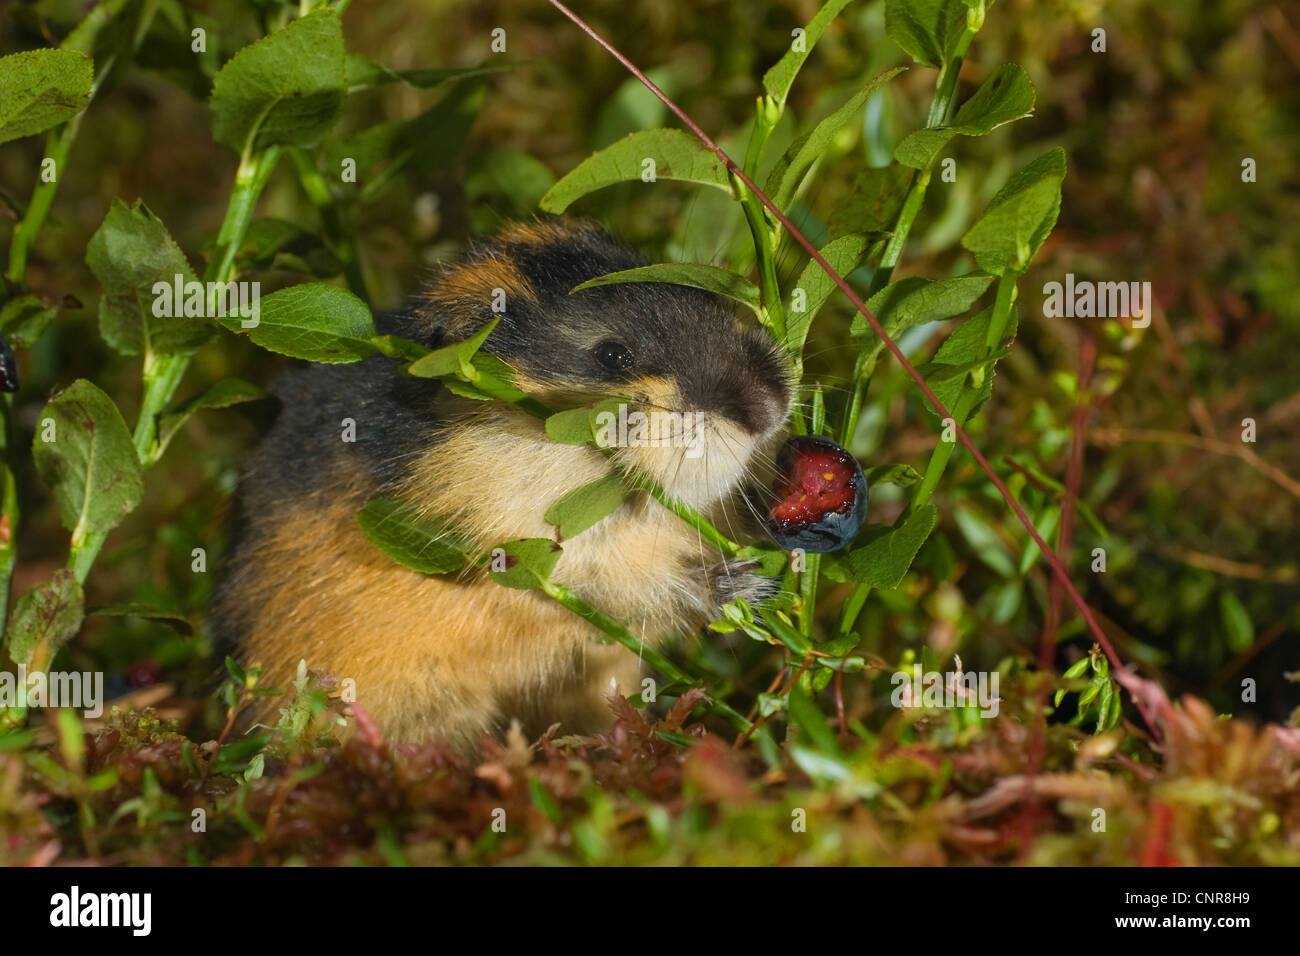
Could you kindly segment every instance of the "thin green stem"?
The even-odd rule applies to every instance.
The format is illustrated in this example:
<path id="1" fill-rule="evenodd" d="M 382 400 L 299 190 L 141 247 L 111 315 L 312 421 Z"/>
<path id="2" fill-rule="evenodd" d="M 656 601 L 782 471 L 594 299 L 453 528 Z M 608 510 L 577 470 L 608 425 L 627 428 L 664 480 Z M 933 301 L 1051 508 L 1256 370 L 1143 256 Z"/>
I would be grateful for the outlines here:
<path id="1" fill-rule="evenodd" d="M 954 110 L 955 91 L 964 58 L 974 38 L 983 22 L 983 14 L 981 10 L 979 17 L 979 25 L 972 27 L 969 17 L 967 25 L 954 50 L 953 56 L 946 62 L 941 70 L 937 83 L 936 91 L 927 120 L 927 127 L 931 128 L 947 124 Z"/>
<path id="2" fill-rule="evenodd" d="M 1011 314 L 1013 304 L 1017 296 L 1017 283 L 1022 273 L 1007 271 L 1000 276 L 994 308 L 990 320 L 981 356 L 986 356 L 995 350 L 1001 341 Z M 980 370 L 981 374 L 977 378 L 973 373 L 972 378 L 976 385 L 982 384 L 983 370 Z"/>
<path id="3" fill-rule="evenodd" d="M 759 282 L 763 316 L 774 336 L 789 351 L 787 320 L 777 272 L 776 262 L 780 232 L 779 226 L 771 221 L 762 205 L 739 179 L 732 175 L 732 186 L 741 202 L 744 215 L 752 237 Z M 784 112 L 784 103 L 777 102 L 765 95 L 757 98 L 754 125 L 747 145 L 743 168 L 746 174 L 752 178 L 757 176 L 768 139 Z M 801 435 L 804 430 L 802 413 L 797 404 L 792 411 L 794 431 Z M 802 372 L 801 356 L 792 354 L 790 358 L 796 383 L 801 380 Z"/>
<path id="4" fill-rule="evenodd" d="M 279 157 L 280 147 L 272 146 L 254 154 L 245 154 L 239 165 L 225 217 L 217 237 L 217 244 L 204 275 L 206 283 L 229 283 L 234 277 L 236 256 L 247 232 L 254 207 Z M 157 420 L 169 404 L 190 362 L 191 354 L 181 353 L 158 354 L 150 352 L 145 355 L 141 405 L 132 440 L 141 465 L 149 468 L 159 456 Z M 96 532 L 72 541 L 67 565 L 80 583 L 84 582 L 106 538 L 106 533 Z M 214 311 L 214 303 L 209 301 L 209 312 Z"/>
<path id="5" fill-rule="evenodd" d="M 901 258 L 912 229 L 923 203 L 931 178 L 930 166 L 917 171 L 906 195 L 893 231 L 870 283 L 868 297 L 877 294 L 889 284 L 894 270 Z M 946 61 L 938 76 L 926 126 L 932 128 L 943 125 L 950 120 L 955 104 L 955 89 L 964 57 L 984 20 L 983 6 L 968 12 L 967 25 L 954 50 L 953 56 Z M 860 354 L 855 365 L 853 380 L 841 430 L 841 444 L 848 444 L 856 430 L 865 397 L 866 379 L 869 372 L 864 355 Z"/>
<path id="6" fill-rule="evenodd" d="M 950 121 L 955 105 L 955 92 L 964 58 L 974 38 L 984 23 L 985 9 L 982 3 L 979 7 L 968 9 L 966 26 L 954 49 L 953 55 L 944 63 L 936 80 L 936 88 L 927 119 L 926 128 L 941 127 Z M 930 180 L 928 165 L 914 180 L 907 195 L 893 234 L 874 275 L 869 294 L 875 294 L 887 285 L 900 258 Z"/>
<path id="7" fill-rule="evenodd" d="M 14 289 L 25 289 L 28 258 L 36 238 L 46 220 L 85 112 L 80 113 L 48 134 L 38 177 L 27 206 L 12 235 L 6 274 L 7 284 Z M 0 431 L 3 437 L 3 492 L 0 498 L 0 521 L 5 529 L 0 546 L 0 638 L 4 634 L 14 566 L 21 513 L 17 492 L 15 456 L 17 452 L 16 429 L 12 420 L 12 395 L 5 395 L 0 410 Z M 64 47 L 90 54 L 100 33 L 114 16 L 107 4 L 93 10 L 76 33 L 78 45 Z M 86 108 L 94 102 L 114 75 L 118 61 L 115 53 L 97 64 Z M 140 9 L 131 49 L 132 56 L 147 32 L 157 9 L 157 0 L 149 0 Z M 44 179 L 46 168 L 52 169 L 52 179 Z M 4 299 L 7 290 L 0 288 L 0 302 Z"/>
<path id="8" fill-rule="evenodd" d="M 319 171 L 308 152 L 300 148 L 293 148 L 290 152 L 302 188 L 317 210 L 327 237 L 333 250 L 343 267 L 344 275 L 351 291 L 365 302 L 370 301 L 354 236 L 332 195 L 325 179 Z"/>
<path id="9" fill-rule="evenodd" d="M 787 332 L 784 308 L 776 268 L 777 233 L 761 205 L 742 184 L 735 183 L 741 198 L 742 208 L 753 239 L 760 289 L 762 311 L 776 339 L 785 344 Z"/>
<path id="10" fill-rule="evenodd" d="M 741 550 L 741 546 L 722 533 L 694 509 L 686 504 L 671 498 L 653 481 L 641 475 L 632 474 L 628 476 L 641 488 L 693 528 L 700 537 L 719 549 L 727 557 L 733 557 Z"/>
<path id="11" fill-rule="evenodd" d="M 23 217 L 13 231 L 6 277 L 11 285 L 20 286 L 24 284 L 27 262 L 31 247 L 46 218 L 58 187 L 58 180 L 62 176 L 71 146 L 76 137 L 82 114 L 78 115 L 50 132 L 41 166 L 42 171 L 53 163 L 54 178 L 48 181 L 39 177 Z"/>
<path id="12" fill-rule="evenodd" d="M 910 186 L 892 233 L 869 287 L 868 296 L 876 294 L 889 284 L 894 269 L 901 258 L 909 236 L 923 203 L 931 178 L 931 168 L 927 166 L 918 171 Z M 955 92 L 962 64 L 972 42 L 985 20 L 985 3 L 968 10 L 966 26 L 954 49 L 953 55 L 945 62 L 936 81 L 936 89 L 927 119 L 927 129 L 941 126 L 950 121 L 955 105 Z M 864 402 L 868 375 L 871 370 L 864 355 L 860 354 L 855 364 L 853 382 L 841 429 L 841 443 L 848 445 L 856 429 Z"/>
<path id="13" fill-rule="evenodd" d="M 722 533 L 710 522 L 689 505 L 671 498 L 666 493 L 656 482 L 644 475 L 619 469 L 626 477 L 693 528 L 701 538 L 718 548 L 727 557 L 734 557 L 742 547 Z M 553 410 L 532 399 L 525 399 L 512 403 L 537 418 L 544 420 L 555 414 Z M 597 448 L 613 465 L 616 450 L 612 448 Z"/>
<path id="14" fill-rule="evenodd" d="M 811 637 L 814 620 L 814 615 L 820 571 L 821 554 L 804 554 L 805 569 L 800 573 L 800 604 L 797 615 L 800 632 L 805 636 Z"/>
<path id="15" fill-rule="evenodd" d="M 12 576 L 17 554 L 17 532 L 21 515 L 14 462 L 17 451 L 17 431 L 13 416 L 13 394 L 5 394 L 0 402 L 0 439 L 3 443 L 2 463 L 0 467 L 0 479 L 3 483 L 3 491 L 0 497 L 0 637 L 4 633 L 10 597 Z"/>
<path id="16" fill-rule="evenodd" d="M 870 586 L 861 583 L 857 583 L 842 606 L 839 633 L 843 635 L 851 632 L 871 590 Z"/>
<path id="17" fill-rule="evenodd" d="M 931 456 L 921 482 L 908 507 L 908 511 L 912 512 L 926 504 L 932 496 L 957 446 L 955 438 L 949 441 L 942 440 L 937 444 Z M 958 427 L 964 427 L 967 418 L 979 398 L 978 389 L 967 388 L 961 394 L 952 411 L 953 420 Z"/>
<path id="18" fill-rule="evenodd" d="M 893 269 L 901 258 L 911 229 L 921 209 L 931 177 L 930 169 L 928 167 L 917 172 L 906 196 L 893 232 L 882 255 L 881 262 L 873 276 L 868 295 L 873 295 L 882 289 L 889 283 Z"/>
<path id="19" fill-rule="evenodd" d="M 271 146 L 257 153 L 243 155 L 237 171 L 233 188 L 224 219 L 217 236 L 217 244 L 203 277 L 208 282 L 227 282 L 233 277 L 235 259 L 250 222 L 253 208 L 278 160 L 281 147 Z"/>
<path id="20" fill-rule="evenodd" d="M 900 258 L 912 225 L 919 213 L 930 178 L 930 169 L 919 170 L 905 199 L 895 231 L 885 249 L 881 262 L 874 275 L 868 294 L 873 296 L 887 285 L 894 266 Z M 851 389 L 840 430 L 840 443 L 847 447 L 856 431 L 865 399 L 868 377 L 874 364 L 868 360 L 868 352 L 864 348 L 856 358 Z"/>
<path id="21" fill-rule="evenodd" d="M 994 308 L 990 318 L 988 335 L 981 348 L 981 358 L 989 355 L 1000 340 L 1009 320 L 1015 297 L 1018 273 L 1006 272 L 1000 278 Z M 957 441 L 940 441 L 933 452 L 921 482 L 907 509 L 909 514 L 926 504 L 934 492 L 957 446 Z M 987 369 L 979 368 L 971 373 L 971 382 L 964 388 L 952 413 L 957 427 L 964 427 L 967 419 L 979 400 L 980 392 Z"/>
<path id="22" fill-rule="evenodd" d="M 632 634 L 624 625 L 588 603 L 563 585 L 545 579 L 540 585 L 542 590 L 560 604 L 590 623 L 610 638 L 635 653 L 662 674 L 674 681 L 689 687 L 702 687 L 704 683 L 688 674 L 641 639 Z M 748 733 L 751 729 L 751 722 L 724 702 L 714 698 L 708 705 L 709 709 L 728 720 L 739 732 Z"/>
<path id="23" fill-rule="evenodd" d="M 755 122 L 747 146 L 742 169 L 752 178 L 758 174 L 768 139 L 784 112 L 784 103 L 776 101 L 765 95 L 757 98 L 755 112 Z"/>

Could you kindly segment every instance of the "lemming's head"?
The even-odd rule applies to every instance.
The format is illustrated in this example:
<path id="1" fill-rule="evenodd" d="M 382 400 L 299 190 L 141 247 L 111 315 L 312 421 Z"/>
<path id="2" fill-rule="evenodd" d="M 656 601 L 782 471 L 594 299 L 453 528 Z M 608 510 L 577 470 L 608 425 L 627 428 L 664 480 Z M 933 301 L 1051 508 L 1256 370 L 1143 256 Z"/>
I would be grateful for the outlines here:
<path id="1" fill-rule="evenodd" d="M 493 240 L 473 247 L 464 258 L 448 268 L 426 292 L 417 311 L 421 332 L 430 344 L 465 340 L 493 318 L 501 319 L 483 347 L 510 365 L 522 390 L 553 408 L 565 408 L 614 397 L 628 399 L 626 411 L 610 422 L 620 461 L 656 480 L 671 495 L 698 507 L 716 501 L 735 488 L 755 454 L 783 426 L 792 400 L 788 373 L 772 336 L 755 324 L 744 325 L 723 299 L 701 290 L 665 283 L 625 283 L 571 291 L 591 278 L 647 264 L 637 252 L 590 223 L 565 219 L 511 225 Z"/>

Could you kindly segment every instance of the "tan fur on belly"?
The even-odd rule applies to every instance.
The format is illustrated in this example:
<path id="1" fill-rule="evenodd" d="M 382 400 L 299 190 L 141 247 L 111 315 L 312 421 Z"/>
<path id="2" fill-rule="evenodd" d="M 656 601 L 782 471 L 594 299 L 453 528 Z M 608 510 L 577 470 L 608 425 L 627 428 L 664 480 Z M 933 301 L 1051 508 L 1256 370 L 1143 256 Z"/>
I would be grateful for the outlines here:
<path id="1" fill-rule="evenodd" d="M 572 732 L 591 732 L 609 721 L 602 697 L 614 677 L 625 694 L 637 691 L 638 661 L 622 646 L 598 645 L 594 628 L 540 592 L 506 589 L 474 569 L 459 576 L 426 576 L 400 567 L 363 537 L 355 518 L 368 493 L 358 490 L 303 499 L 266 528 L 248 566 L 237 569 L 240 583 L 226 599 L 240 604 L 231 612 L 243 621 L 246 661 L 263 665 L 266 686 L 289 687 L 300 658 L 312 669 L 355 680 L 358 700 L 395 741 L 420 741 L 435 736 L 466 749 L 518 716 L 534 734 L 556 719 Z M 514 421 L 513 410 L 482 408 L 481 413 L 506 416 L 505 427 L 457 429 L 414 466 L 403 497 L 438 515 L 460 517 L 462 527 L 478 528 L 483 548 L 515 538 L 556 535 L 543 516 L 555 498 L 607 472 L 605 461 L 591 449 L 551 443 L 531 421 Z M 646 641 L 657 642 L 705 611 L 704 556 L 691 530 L 659 504 L 637 493 L 622 509 L 568 542 L 553 575 L 599 608 L 624 621 Z M 481 474 L 470 462 L 513 460 L 528 474 Z M 271 722 L 283 698 L 268 698 L 262 719 Z M 469 447 L 491 434 L 495 449 Z M 500 442 L 519 443 L 503 456 Z"/>

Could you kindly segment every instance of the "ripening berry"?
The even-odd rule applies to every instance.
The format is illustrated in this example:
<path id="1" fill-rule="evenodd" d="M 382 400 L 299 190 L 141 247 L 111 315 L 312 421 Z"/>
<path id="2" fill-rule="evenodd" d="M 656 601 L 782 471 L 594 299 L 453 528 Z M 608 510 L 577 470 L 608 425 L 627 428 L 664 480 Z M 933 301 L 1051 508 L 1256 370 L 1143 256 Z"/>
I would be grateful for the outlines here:
<path id="1" fill-rule="evenodd" d="M 855 538 L 864 520 L 868 501 L 867 483 L 859 462 L 845 449 L 828 438 L 804 436 L 788 440 L 777 459 L 777 475 L 773 487 L 777 500 L 768 513 L 767 528 L 775 544 L 788 551 L 800 548 L 809 553 L 825 553 L 844 547 Z"/>

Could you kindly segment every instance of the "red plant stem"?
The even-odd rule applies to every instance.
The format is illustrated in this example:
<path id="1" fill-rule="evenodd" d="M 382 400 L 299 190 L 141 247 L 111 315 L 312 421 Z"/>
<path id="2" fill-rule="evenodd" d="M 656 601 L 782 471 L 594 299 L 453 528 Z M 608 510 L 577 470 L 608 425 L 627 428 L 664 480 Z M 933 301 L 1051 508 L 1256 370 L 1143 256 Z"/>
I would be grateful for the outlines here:
<path id="1" fill-rule="evenodd" d="M 1085 336 L 1080 339 L 1079 359 L 1072 426 L 1072 445 L 1067 470 L 1057 544 L 1061 554 L 1069 556 L 1076 511 L 1075 507 L 1081 482 L 1084 449 L 1086 445 L 1087 418 L 1091 403 L 1090 387 L 1097 354 L 1097 346 L 1092 338 Z M 1061 619 L 1062 590 L 1058 579 L 1054 577 L 1049 583 L 1049 603 L 1047 616 L 1040 644 L 1039 668 L 1045 670 L 1051 667 L 1054 656 L 1057 633 Z"/>
<path id="2" fill-rule="evenodd" d="M 903 367 L 941 418 L 951 421 L 956 435 L 1008 504 L 1036 543 L 1109 659 L 1117 681 L 1128 687 L 1133 678 L 1117 654 L 1082 597 L 1071 581 L 1060 560 L 1035 529 L 1031 520 L 973 442 L 935 395 L 920 374 L 843 277 L 833 269 L 812 243 L 754 182 L 744 172 L 687 114 L 633 63 L 577 15 L 558 0 L 547 1 L 602 47 L 661 101 L 728 169 L 763 205 L 773 217 L 825 272 L 867 321 L 875 333 Z M 1154 735 L 1158 735 L 1158 730 L 1138 695 L 1132 688 L 1130 693 L 1136 706 Z"/>
<path id="3" fill-rule="evenodd" d="M 1081 481 L 1086 425 L 1091 399 L 1089 391 L 1097 353 L 1096 342 L 1085 335 L 1080 339 L 1078 368 L 1072 422 L 1072 443 L 1067 469 L 1057 545 L 1063 555 L 1069 556 L 1075 515 L 1075 506 Z M 1035 695 L 1036 711 L 1032 738 L 1030 742 L 1026 780 L 1026 794 L 1020 822 L 1020 862 L 1027 859 L 1042 811 L 1033 789 L 1033 783 L 1041 770 L 1047 747 L 1045 709 L 1050 687 L 1045 683 Z M 1039 670 L 1046 672 L 1053 664 L 1062 608 L 1062 590 L 1058 579 L 1054 577 L 1049 581 L 1049 602 L 1039 650 Z"/>
<path id="4" fill-rule="evenodd" d="M 1170 839 L 1173 828 L 1173 815 L 1171 806 L 1163 802 L 1155 801 L 1150 804 L 1151 814 L 1148 824 L 1146 841 L 1140 852 L 1139 865 L 1145 867 L 1171 867 L 1180 865 L 1178 859 L 1170 850 Z"/>

